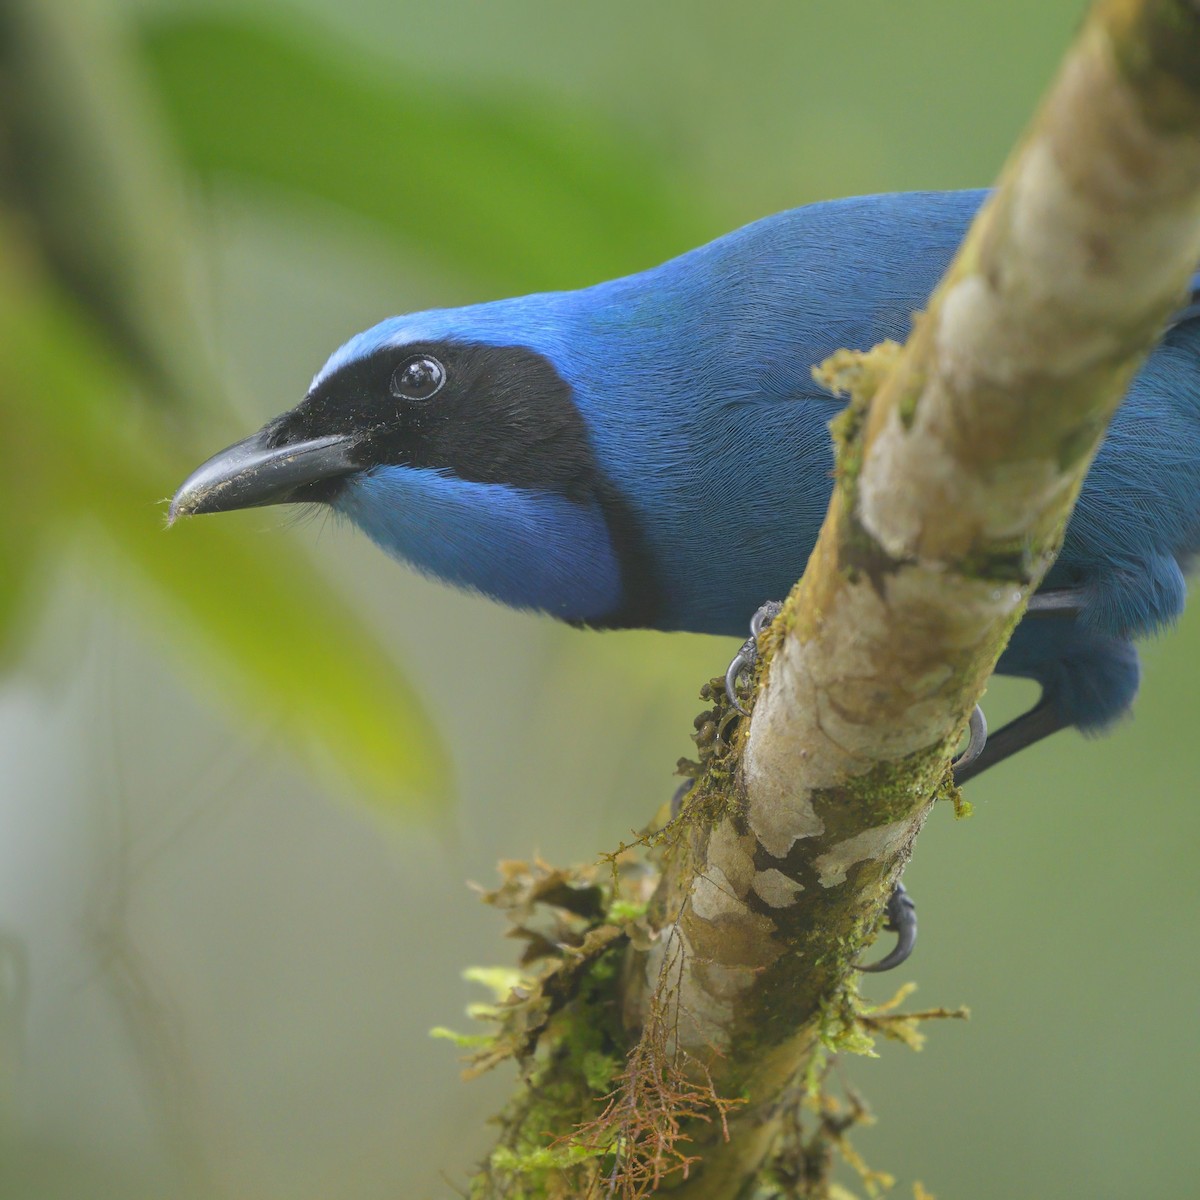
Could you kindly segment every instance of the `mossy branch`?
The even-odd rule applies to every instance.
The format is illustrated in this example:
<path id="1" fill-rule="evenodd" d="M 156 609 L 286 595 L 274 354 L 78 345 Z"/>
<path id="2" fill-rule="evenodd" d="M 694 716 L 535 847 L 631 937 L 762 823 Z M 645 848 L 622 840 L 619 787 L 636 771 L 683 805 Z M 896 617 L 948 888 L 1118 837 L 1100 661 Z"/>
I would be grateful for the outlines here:
<path id="1" fill-rule="evenodd" d="M 710 745 L 706 768 L 661 854 L 662 877 L 643 920 L 625 929 L 633 943 L 615 980 L 632 1049 L 633 1077 L 644 1094 L 647 1050 L 665 1079 L 677 1070 L 712 1091 L 710 1119 L 687 1124 L 686 1180 L 672 1193 L 689 1199 L 824 1194 L 801 1186 L 811 1146 L 790 1132 L 797 1101 L 811 1092 L 829 1044 L 852 1044 L 871 1030 L 857 999 L 854 968 L 937 794 L 949 788 L 948 759 L 1013 627 L 1053 559 L 1084 475 L 1128 382 L 1159 335 L 1200 255 L 1200 4 L 1193 0 L 1107 0 L 1092 10 L 1055 83 L 906 346 L 836 356 L 822 368 L 825 381 L 852 394 L 848 416 L 839 424 L 839 474 L 827 519 L 805 573 L 763 640 L 762 686 L 749 725 Z M 597 1156 L 563 1193 L 526 1177 L 519 1193 L 479 1181 L 478 1195 L 644 1194 L 626 1184 L 659 1178 L 631 1144 L 618 1079 L 616 1100 L 593 1107 L 581 1151 Z M 705 728 L 729 727 L 719 699 Z M 564 1053 L 543 1046 L 543 1062 L 565 1061 Z"/>

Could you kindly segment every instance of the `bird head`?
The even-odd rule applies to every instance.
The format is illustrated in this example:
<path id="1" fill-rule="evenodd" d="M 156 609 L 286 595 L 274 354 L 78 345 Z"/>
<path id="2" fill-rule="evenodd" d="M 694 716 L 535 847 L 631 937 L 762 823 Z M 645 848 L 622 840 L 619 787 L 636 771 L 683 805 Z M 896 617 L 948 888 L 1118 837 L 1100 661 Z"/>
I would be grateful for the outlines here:
<path id="1" fill-rule="evenodd" d="M 169 519 L 263 505 L 321 503 L 355 523 L 386 550 L 428 573 L 518 607 L 539 609 L 572 621 L 621 625 L 632 594 L 627 561 L 632 551 L 627 513 L 597 464 L 571 385 L 557 365 L 545 309 L 535 298 L 391 319 L 355 337 L 330 358 L 298 405 L 205 462 L 182 484 L 171 502 Z"/>

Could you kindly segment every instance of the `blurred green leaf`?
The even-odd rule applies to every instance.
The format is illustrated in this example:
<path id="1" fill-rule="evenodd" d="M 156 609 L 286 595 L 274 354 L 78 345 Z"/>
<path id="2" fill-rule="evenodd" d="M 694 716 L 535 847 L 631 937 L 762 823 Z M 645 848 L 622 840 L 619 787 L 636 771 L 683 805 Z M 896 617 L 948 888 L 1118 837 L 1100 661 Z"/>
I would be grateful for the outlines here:
<path id="1" fill-rule="evenodd" d="M 144 29 L 143 48 L 170 124 L 186 161 L 208 178 L 233 178 L 314 196 L 374 221 L 395 237 L 410 241 L 505 292 L 576 286 L 636 270 L 706 240 L 719 225 L 689 198 L 697 191 L 624 128 L 591 113 L 501 92 L 467 94 L 458 85 L 372 58 L 317 31 L 267 25 L 260 19 L 194 13 L 157 19 Z"/>
<path id="2" fill-rule="evenodd" d="M 10 0 L 0 5 L 0 76 L 5 104 L 0 115 L 0 169 L 8 202 L 18 207 L 41 256 L 116 346 L 136 362 L 153 387 L 142 391 L 142 399 L 177 400 L 203 369 L 194 337 L 185 336 L 195 320 L 186 267 L 190 242 L 178 185 L 165 152 L 168 143 L 150 117 L 145 94 L 103 0 Z"/>
<path id="3" fill-rule="evenodd" d="M 24 632 L 25 620 L 28 614 L 33 562 L 32 548 L 13 523 L 5 522 L 0 526 L 0 666 L 6 665 L 15 654 Z M 12 497 L 8 488 L 0 488 L 0 505 L 4 504 Z M 4 462 L 0 458 L 0 470 Z"/>
<path id="4" fill-rule="evenodd" d="M 212 390 L 197 364 L 198 331 L 187 310 L 185 223 L 147 133 L 118 39 L 92 0 L 12 0 L 0 7 L 0 229 L 0 534 L 0 639 L 14 630 L 34 563 L 58 552 L 81 527 L 98 553 L 134 567 L 174 629 L 173 640 L 225 700 L 234 698 L 268 724 L 280 723 L 301 745 L 319 748 L 374 799 L 389 807 L 431 805 L 448 794 L 448 773 L 440 741 L 399 669 L 354 613 L 282 539 L 255 537 L 235 521 L 198 523 L 165 535 L 161 497 L 196 461 L 167 419 L 200 408 Z M 141 403 L 146 395 L 168 396 L 177 403 L 170 411 Z"/>
<path id="5" fill-rule="evenodd" d="M 46 474 L 38 493 L 50 506 L 42 517 L 91 525 L 102 537 L 99 553 L 114 550 L 135 568 L 180 627 L 174 639 L 225 694 L 232 693 L 261 718 L 289 722 L 300 741 L 324 747 L 357 782 L 393 806 L 426 804 L 445 797 L 448 777 L 439 742 L 416 697 L 359 620 L 279 538 L 255 537 L 234 523 L 197 521 L 169 534 L 164 530 L 162 485 L 181 476 L 185 463 L 179 451 L 155 442 L 149 422 L 113 422 L 131 382 L 119 358 L 105 349 L 79 315 L 38 282 L 12 270 L 12 257 L 0 243 L 0 362 L 5 363 L 0 402 L 0 423 L 28 461 Z"/>
<path id="6" fill-rule="evenodd" d="M 7 666 L 18 651 L 32 607 L 30 602 L 40 557 L 38 549 L 39 519 L 43 501 L 40 491 L 42 484 L 41 472 L 34 469 L 29 456 L 10 436 L 0 438 L 0 585 L 0 667 Z"/>

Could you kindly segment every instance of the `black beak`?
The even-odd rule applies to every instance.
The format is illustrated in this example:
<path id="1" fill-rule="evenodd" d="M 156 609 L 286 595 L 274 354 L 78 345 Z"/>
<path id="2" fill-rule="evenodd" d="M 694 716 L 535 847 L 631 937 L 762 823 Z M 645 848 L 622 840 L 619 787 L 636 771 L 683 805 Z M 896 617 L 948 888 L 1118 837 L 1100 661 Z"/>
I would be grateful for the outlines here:
<path id="1" fill-rule="evenodd" d="M 168 525 L 180 517 L 316 498 L 312 493 L 302 494 L 309 485 L 337 479 L 360 469 L 350 458 L 353 439 L 344 435 L 336 435 L 280 446 L 267 446 L 264 430 L 227 448 L 208 460 L 188 477 L 176 492 L 169 509 Z"/>

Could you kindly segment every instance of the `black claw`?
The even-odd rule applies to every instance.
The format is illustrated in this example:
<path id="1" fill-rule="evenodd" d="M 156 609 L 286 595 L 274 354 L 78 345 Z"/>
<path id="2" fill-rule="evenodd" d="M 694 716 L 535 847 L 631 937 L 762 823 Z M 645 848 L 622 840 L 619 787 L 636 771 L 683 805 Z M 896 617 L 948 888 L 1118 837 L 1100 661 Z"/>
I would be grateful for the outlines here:
<path id="1" fill-rule="evenodd" d="M 1027 613 L 1034 616 L 1046 614 L 1061 614 L 1071 616 L 1077 616 L 1085 609 L 1087 596 L 1083 589 L 1057 589 L 1038 593 L 1031 597 L 1027 606 Z"/>
<path id="2" fill-rule="evenodd" d="M 753 615 L 750 622 L 751 637 L 755 642 L 762 632 L 778 615 L 781 611 L 783 606 L 781 602 L 769 601 L 760 606 Z"/>
<path id="3" fill-rule="evenodd" d="M 961 754 L 952 763 L 952 767 L 956 772 L 964 769 L 976 760 L 982 753 L 987 743 L 987 725 L 986 718 L 980 706 L 976 705 L 971 715 L 968 728 L 969 732 L 968 744 Z"/>
<path id="4" fill-rule="evenodd" d="M 730 663 L 725 676 L 725 689 L 727 697 L 734 708 L 743 715 L 749 715 L 747 710 L 741 703 L 737 695 L 738 681 L 742 675 L 752 669 L 757 656 L 754 639 L 749 639 L 743 645 Z"/>
<path id="5" fill-rule="evenodd" d="M 743 644 L 729 665 L 725 675 L 725 688 L 727 697 L 734 708 L 743 715 L 749 715 L 749 711 L 742 705 L 738 697 L 738 682 L 741 677 L 753 670 L 758 658 L 757 640 L 764 628 L 778 615 L 782 608 L 782 603 L 772 601 L 764 604 L 755 612 L 750 621 L 750 636 Z"/>
<path id="6" fill-rule="evenodd" d="M 677 788 L 670 803 L 670 814 L 672 819 L 678 816 L 682 808 L 685 798 L 696 782 L 694 779 L 689 778 L 684 780 Z"/>
<path id="7" fill-rule="evenodd" d="M 917 919 L 915 903 L 908 894 L 902 882 L 897 882 L 887 904 L 884 928 L 897 934 L 897 942 L 891 951 L 880 961 L 857 968 L 864 973 L 880 973 L 896 968 L 909 958 L 915 947 L 917 936 Z"/>

